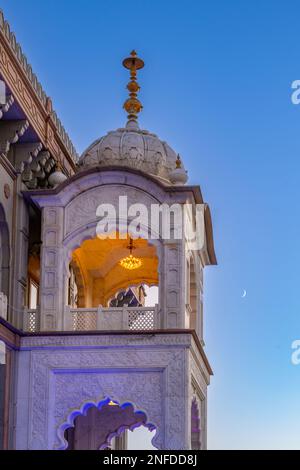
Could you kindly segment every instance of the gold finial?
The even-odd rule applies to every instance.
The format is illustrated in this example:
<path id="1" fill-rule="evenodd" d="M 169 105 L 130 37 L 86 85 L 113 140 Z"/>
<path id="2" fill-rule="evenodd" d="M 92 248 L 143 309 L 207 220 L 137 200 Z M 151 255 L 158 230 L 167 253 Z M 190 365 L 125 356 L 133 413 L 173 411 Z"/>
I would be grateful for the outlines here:
<path id="1" fill-rule="evenodd" d="M 176 164 L 176 169 L 180 169 L 182 166 L 182 164 L 181 159 L 179 154 L 177 155 Z"/>
<path id="2" fill-rule="evenodd" d="M 130 80 L 127 86 L 129 93 L 129 98 L 125 102 L 123 106 L 128 114 L 128 121 L 136 121 L 138 113 L 142 110 L 143 106 L 137 98 L 137 94 L 140 89 L 138 82 L 136 81 L 137 71 L 138 70 L 144 67 L 144 63 L 142 59 L 138 58 L 135 50 L 133 50 L 130 55 L 130 57 L 125 58 L 123 61 L 123 66 L 129 70 L 130 70 Z"/>
<path id="3" fill-rule="evenodd" d="M 63 167 L 60 159 L 59 158 L 56 162 L 55 167 L 55 171 L 59 171 L 62 172 Z"/>

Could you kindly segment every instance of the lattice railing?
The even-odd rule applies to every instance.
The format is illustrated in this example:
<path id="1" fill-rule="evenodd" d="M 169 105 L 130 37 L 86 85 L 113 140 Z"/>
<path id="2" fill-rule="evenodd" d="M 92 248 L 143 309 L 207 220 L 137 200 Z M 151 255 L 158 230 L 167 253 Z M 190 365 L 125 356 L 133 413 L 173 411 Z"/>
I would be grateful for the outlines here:
<path id="1" fill-rule="evenodd" d="M 70 309 L 70 313 L 72 317 L 71 325 L 71 329 L 75 331 L 82 330 L 97 330 L 97 309 L 87 309 L 81 308 L 83 309 Z"/>
<path id="2" fill-rule="evenodd" d="M 67 306 L 64 313 L 64 323 L 63 330 L 68 331 L 91 331 L 134 330 L 152 330 L 160 328 L 159 310 L 158 306 L 152 307 L 145 307 L 101 308 L 71 308 Z M 40 315 L 39 310 L 29 309 L 25 309 L 24 314 L 24 331 L 31 332 L 36 332 L 40 330 Z"/>
<path id="3" fill-rule="evenodd" d="M 31 332 L 36 332 L 40 330 L 40 318 L 39 311 L 36 309 L 25 309 L 24 314 L 24 328 L 23 326 L 24 331 Z"/>
<path id="4" fill-rule="evenodd" d="M 153 307 L 143 307 L 101 308 L 78 308 L 76 309 L 67 307 L 65 313 L 66 318 L 65 325 L 65 330 L 77 331 L 80 330 L 105 330 L 109 331 L 114 330 L 151 330 L 159 328 L 159 321 L 158 306 Z"/>
<path id="5" fill-rule="evenodd" d="M 128 330 L 151 330 L 156 328 L 156 308 L 136 308 L 128 309 Z"/>

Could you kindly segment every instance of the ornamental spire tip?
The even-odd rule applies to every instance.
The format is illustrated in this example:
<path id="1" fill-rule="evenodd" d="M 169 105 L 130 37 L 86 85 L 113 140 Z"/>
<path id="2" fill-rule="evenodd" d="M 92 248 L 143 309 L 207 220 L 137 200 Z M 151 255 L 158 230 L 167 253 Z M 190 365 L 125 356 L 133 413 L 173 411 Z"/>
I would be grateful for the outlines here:
<path id="1" fill-rule="evenodd" d="M 129 97 L 124 103 L 123 107 L 128 114 L 128 119 L 127 126 L 132 120 L 134 124 L 136 124 L 138 115 L 143 107 L 140 101 L 138 100 L 137 95 L 140 89 L 140 87 L 136 79 L 137 75 L 137 70 L 144 68 L 144 61 L 138 57 L 136 51 L 132 50 L 129 57 L 125 58 L 122 63 L 124 67 L 130 71 L 130 80 L 127 85 L 127 88 L 129 92 Z"/>

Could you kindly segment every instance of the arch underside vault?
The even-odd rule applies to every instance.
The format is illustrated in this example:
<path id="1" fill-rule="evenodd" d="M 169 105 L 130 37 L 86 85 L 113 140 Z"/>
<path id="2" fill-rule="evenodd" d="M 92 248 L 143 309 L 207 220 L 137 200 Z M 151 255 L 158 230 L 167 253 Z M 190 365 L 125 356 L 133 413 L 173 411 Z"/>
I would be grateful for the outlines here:
<path id="1" fill-rule="evenodd" d="M 125 269 L 120 265 L 119 261 L 128 255 L 128 250 L 129 238 L 124 239 L 120 239 L 117 233 L 116 238 L 101 240 L 97 238 L 87 239 L 77 248 L 73 251 L 71 265 L 75 270 L 78 289 L 78 296 L 80 307 L 96 307 L 99 305 L 106 307 L 109 301 L 119 290 L 134 286 L 138 286 L 142 284 L 153 285 L 158 285 L 158 260 L 155 247 L 146 240 L 141 238 L 134 240 L 134 255 L 141 259 L 142 263 L 141 267 L 135 270 L 129 270 Z"/>

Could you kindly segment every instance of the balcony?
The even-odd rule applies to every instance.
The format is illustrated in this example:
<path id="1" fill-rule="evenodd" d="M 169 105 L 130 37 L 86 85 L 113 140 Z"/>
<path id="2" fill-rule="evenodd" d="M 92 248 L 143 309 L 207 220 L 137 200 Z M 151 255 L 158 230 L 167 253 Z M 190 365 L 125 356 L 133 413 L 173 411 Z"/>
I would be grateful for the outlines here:
<path id="1" fill-rule="evenodd" d="M 105 308 L 101 307 L 95 308 L 73 308 L 65 306 L 64 325 L 63 331 L 107 331 L 120 330 L 137 331 L 155 330 L 161 328 L 161 323 L 159 309 L 159 305 L 152 307 L 141 307 Z M 25 309 L 24 314 L 24 321 L 23 330 L 32 333 L 40 331 L 40 314 L 39 309 Z"/>

